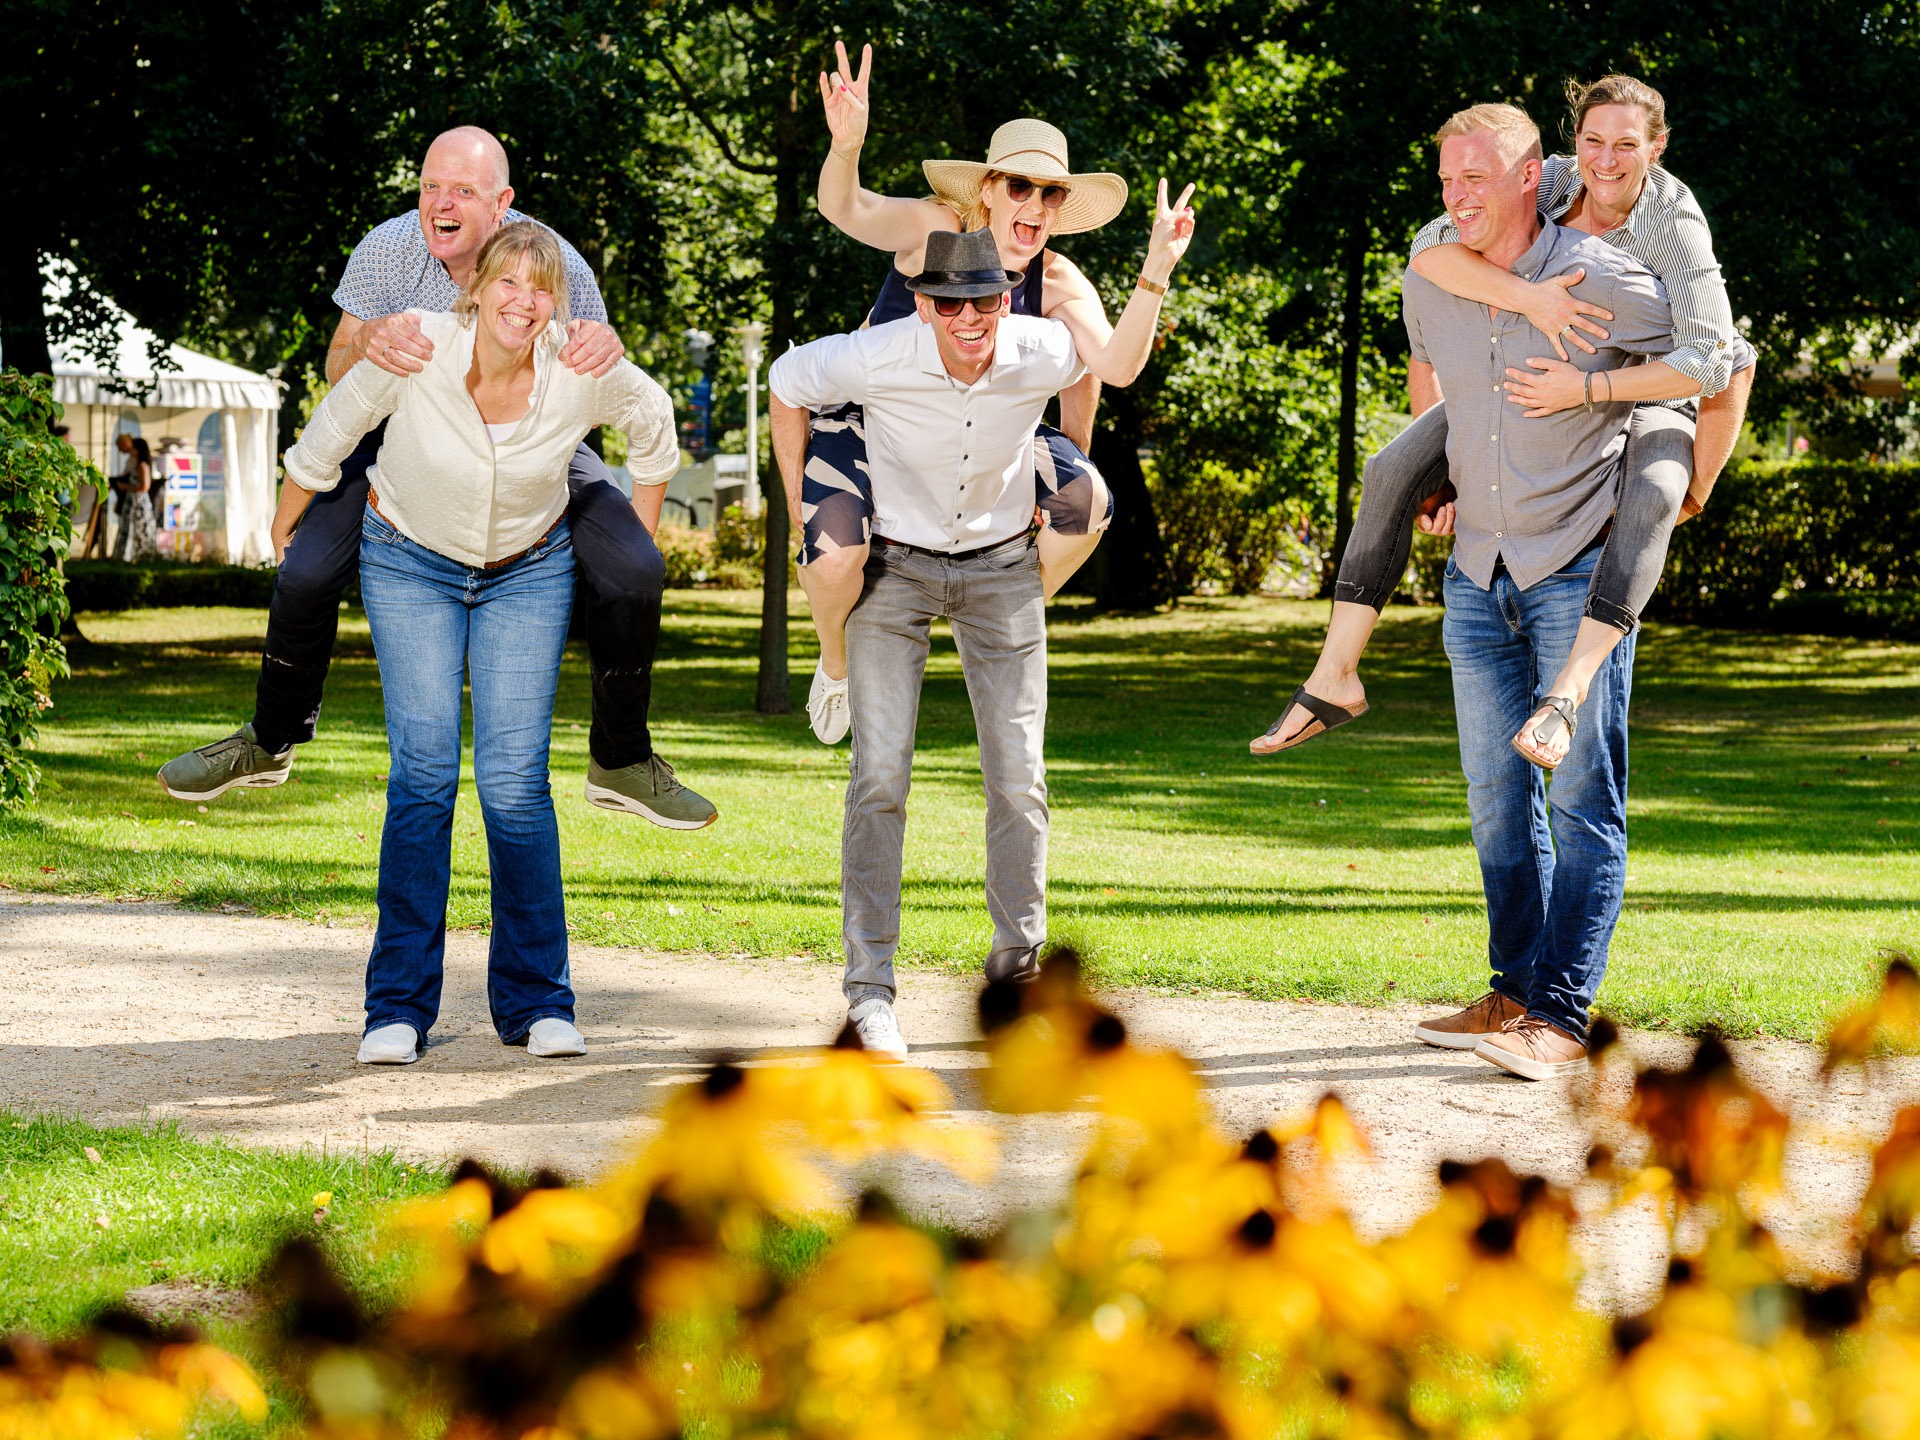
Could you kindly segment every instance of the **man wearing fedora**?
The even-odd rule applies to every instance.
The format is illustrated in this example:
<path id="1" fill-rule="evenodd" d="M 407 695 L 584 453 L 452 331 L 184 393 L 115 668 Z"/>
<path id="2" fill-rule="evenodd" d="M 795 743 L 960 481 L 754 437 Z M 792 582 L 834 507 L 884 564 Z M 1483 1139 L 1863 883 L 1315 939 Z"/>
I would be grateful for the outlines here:
<path id="1" fill-rule="evenodd" d="M 1006 312 L 1007 296 L 1021 277 L 1006 270 L 990 231 L 928 234 L 923 270 L 905 283 L 914 295 L 916 315 L 800 346 L 775 360 L 768 381 L 778 409 L 863 405 L 873 504 L 872 551 L 846 628 L 850 694 L 855 723 L 843 828 L 843 931 L 850 1016 L 867 1048 L 904 1058 L 907 1049 L 893 1012 L 905 823 L 920 693 L 933 619 L 949 620 L 974 712 L 986 798 L 986 897 L 995 935 L 985 968 L 989 979 L 1031 976 L 1046 932 L 1045 884 L 1048 808 L 1042 751 L 1047 703 L 1045 601 L 1033 535 L 1032 443 L 1047 401 L 1084 372 L 1072 335 L 1060 322 Z M 805 448 L 790 439 L 775 452 L 790 485 L 796 483 Z"/>

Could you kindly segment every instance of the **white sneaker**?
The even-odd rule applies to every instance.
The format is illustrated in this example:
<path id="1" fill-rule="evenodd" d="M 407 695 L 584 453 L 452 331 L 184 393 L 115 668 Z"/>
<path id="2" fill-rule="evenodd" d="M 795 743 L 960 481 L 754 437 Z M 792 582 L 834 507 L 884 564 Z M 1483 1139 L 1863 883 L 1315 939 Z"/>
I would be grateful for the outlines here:
<path id="1" fill-rule="evenodd" d="M 849 1010 L 849 1019 L 854 1025 L 866 1050 L 904 1061 L 908 1056 L 908 1047 L 900 1031 L 891 1002 L 883 998 L 875 997 L 861 1001 Z"/>
<path id="2" fill-rule="evenodd" d="M 528 1033 L 527 1048 L 529 1055 L 541 1058 L 567 1057 L 584 1055 L 586 1051 L 584 1038 L 572 1023 L 557 1017 L 545 1017 L 533 1023 Z"/>
<path id="3" fill-rule="evenodd" d="M 378 1027 L 366 1033 L 356 1056 L 358 1063 L 398 1065 L 414 1063 L 419 1057 L 419 1036 L 413 1026 L 403 1022 L 396 1022 Z"/>
<path id="4" fill-rule="evenodd" d="M 826 745 L 835 745 L 846 736 L 850 727 L 850 714 L 847 677 L 835 680 L 828 677 L 822 664 L 817 666 L 811 686 L 807 707 L 812 729 L 818 739 Z"/>

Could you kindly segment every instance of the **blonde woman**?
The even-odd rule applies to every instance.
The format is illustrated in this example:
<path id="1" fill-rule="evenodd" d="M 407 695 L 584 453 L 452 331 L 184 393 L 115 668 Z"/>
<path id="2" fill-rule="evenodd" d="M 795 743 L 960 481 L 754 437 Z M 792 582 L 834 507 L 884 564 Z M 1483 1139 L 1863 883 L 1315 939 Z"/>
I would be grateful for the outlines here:
<path id="1" fill-rule="evenodd" d="M 867 321 L 876 326 L 915 315 L 908 279 L 920 276 L 930 233 L 991 230 L 1004 268 L 1018 282 L 1002 303 L 1008 313 L 1047 317 L 1066 324 L 1088 377 L 1061 395 L 1061 429 L 1039 425 L 1034 447 L 1039 562 L 1044 593 L 1051 597 L 1089 557 L 1112 518 L 1112 496 L 1087 455 L 1099 386 L 1131 384 L 1147 363 L 1169 277 L 1192 237 L 1191 185 L 1170 206 L 1161 180 L 1144 267 L 1118 324 L 1110 323 L 1094 286 L 1072 261 L 1048 247 L 1053 238 L 1100 228 L 1120 214 L 1127 200 L 1127 183 L 1115 173 L 1072 171 L 1065 135 L 1038 118 L 1013 119 L 993 132 L 985 163 L 947 159 L 923 162 L 934 198 L 884 197 L 861 186 L 858 161 L 868 127 L 872 46 L 864 46 L 857 75 L 843 43 L 836 42 L 836 72 L 818 77 L 832 144 L 819 176 L 817 202 L 821 215 L 852 238 L 892 254 L 894 260 Z M 845 621 L 861 593 L 876 501 L 868 481 L 865 436 L 859 406 L 848 406 L 812 417 L 774 411 L 774 443 L 808 453 L 803 475 L 789 481 L 788 504 L 803 534 L 799 571 L 822 647 L 808 708 L 816 736 L 832 745 L 848 732 Z"/>
<path id="2" fill-rule="evenodd" d="M 282 544 L 314 493 L 331 488 L 363 435 L 385 420 L 360 549 L 361 588 L 380 665 L 391 756 L 378 892 L 379 921 L 368 969 L 363 1063 L 410 1064 L 422 1051 L 440 1001 L 454 806 L 460 771 L 463 678 L 473 696 L 474 774 L 489 844 L 492 915 L 487 998 L 500 1040 L 542 1057 L 584 1054 L 570 986 L 557 831 L 549 786 L 548 754 L 558 670 L 572 606 L 574 566 L 567 515 L 569 460 L 586 432 L 601 424 L 626 430 L 640 518 L 653 531 L 678 454 L 670 402 L 660 387 L 627 360 L 600 378 L 577 374 L 555 358 L 566 340 L 567 288 L 562 248 L 546 228 L 524 221 L 502 226 L 487 242 L 455 313 L 415 316 L 434 353 L 420 373 L 404 379 L 363 360 L 330 392 L 285 460 L 287 479 L 273 533 Z"/>

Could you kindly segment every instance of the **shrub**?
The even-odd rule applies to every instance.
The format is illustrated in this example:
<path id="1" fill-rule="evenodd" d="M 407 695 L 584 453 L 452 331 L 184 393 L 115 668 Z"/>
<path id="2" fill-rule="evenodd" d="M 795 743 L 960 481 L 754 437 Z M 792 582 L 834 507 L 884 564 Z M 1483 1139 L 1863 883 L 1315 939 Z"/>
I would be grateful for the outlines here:
<path id="1" fill-rule="evenodd" d="M 0 808 L 29 800 L 38 781 L 38 770 L 23 752 L 37 737 L 37 715 L 51 704 L 51 681 L 67 674 L 64 648 L 56 637 L 69 612 L 60 563 L 71 544 L 71 507 L 78 484 L 91 481 L 104 494 L 104 477 L 51 431 L 63 411 L 52 397 L 50 378 L 0 371 Z"/>
<path id="2" fill-rule="evenodd" d="M 666 585 L 671 588 L 704 587 L 741 590 L 757 588 L 761 583 L 761 559 L 764 549 L 764 523 L 760 517 L 749 517 L 736 504 L 725 509 L 713 532 L 663 524 L 655 538 L 666 563 Z"/>
<path id="3" fill-rule="evenodd" d="M 1303 498 L 1276 502 L 1260 477 L 1207 459 L 1188 467 L 1166 464 L 1163 458 L 1149 470 L 1149 486 L 1160 527 L 1174 594 L 1189 594 L 1206 585 L 1237 595 L 1251 594 L 1262 588 L 1277 562 L 1287 555 L 1298 569 L 1316 563 L 1308 536 L 1309 505 Z"/>
<path id="4" fill-rule="evenodd" d="M 654 537 L 665 564 L 665 585 L 670 588 L 689 588 L 707 582 L 714 567 L 713 538 L 709 532 L 673 524 L 661 524 Z"/>
<path id="5" fill-rule="evenodd" d="M 165 560 L 133 565 L 120 561 L 71 561 L 67 566 L 67 594 L 73 610 L 110 612 L 130 609 L 187 606 L 221 606 L 265 608 L 271 603 L 276 571 L 270 567 L 247 567 Z"/>
<path id="6" fill-rule="evenodd" d="M 1647 610 L 1652 618 L 1834 635 L 1920 639 L 1920 467 L 1805 460 L 1792 462 L 1752 462 L 1731 466 L 1718 482 L 1706 511 L 1676 528 L 1664 578 Z M 1416 535 L 1410 562 L 1396 599 L 1415 604 L 1438 603 L 1450 540 Z"/>
<path id="7" fill-rule="evenodd" d="M 1748 463 L 1732 467 L 1719 481 L 1705 512 L 1676 529 L 1665 578 L 1650 609 L 1656 615 L 1686 621 L 1774 625 L 1792 622 L 1841 625 L 1840 633 L 1890 633 L 1875 623 L 1912 624 L 1913 606 L 1904 600 L 1874 601 L 1868 596 L 1920 592 L 1920 467 L 1826 461 Z"/>

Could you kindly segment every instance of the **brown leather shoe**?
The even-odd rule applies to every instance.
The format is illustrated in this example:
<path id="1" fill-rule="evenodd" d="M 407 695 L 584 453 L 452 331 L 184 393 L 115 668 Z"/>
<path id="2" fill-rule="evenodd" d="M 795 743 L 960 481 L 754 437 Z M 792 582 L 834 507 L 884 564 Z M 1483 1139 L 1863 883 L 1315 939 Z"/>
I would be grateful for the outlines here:
<path id="1" fill-rule="evenodd" d="M 1473 1053 L 1480 1058 L 1529 1080 L 1546 1080 L 1586 1068 L 1589 1062 L 1586 1046 L 1563 1030 L 1538 1017 L 1523 1015 L 1506 1023 L 1499 1034 L 1484 1038 Z"/>
<path id="2" fill-rule="evenodd" d="M 1486 1037 L 1499 1034 L 1504 1023 L 1526 1015 L 1525 1007 L 1496 991 L 1491 991 L 1465 1009 L 1451 1015 L 1420 1023 L 1415 1029 L 1415 1037 L 1425 1043 L 1445 1048 L 1473 1050 Z"/>

